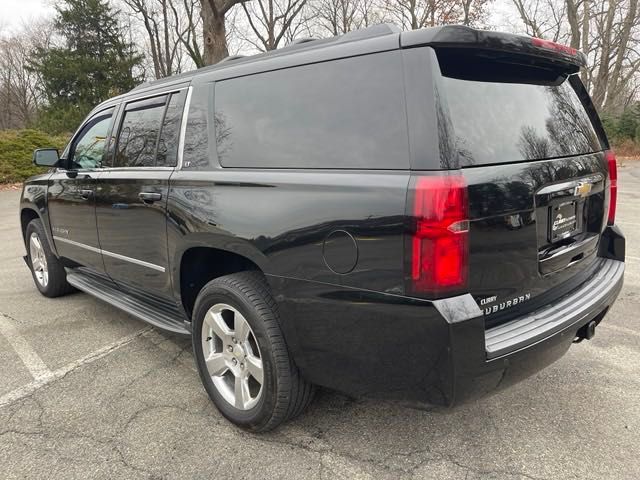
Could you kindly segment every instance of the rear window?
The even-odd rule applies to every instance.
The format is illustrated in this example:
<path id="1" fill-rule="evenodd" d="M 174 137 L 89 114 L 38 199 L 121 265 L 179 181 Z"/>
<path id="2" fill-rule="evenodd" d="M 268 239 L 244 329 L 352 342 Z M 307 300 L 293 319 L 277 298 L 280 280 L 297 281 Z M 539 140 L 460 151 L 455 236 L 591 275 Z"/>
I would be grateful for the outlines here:
<path id="1" fill-rule="evenodd" d="M 215 86 L 215 108 L 214 125 L 219 161 L 225 167 L 409 169 L 408 144 L 404 103 L 401 59 L 398 52 L 383 53 L 291 68 L 217 82 Z"/>
<path id="2" fill-rule="evenodd" d="M 450 143 L 457 150 L 460 166 L 469 166 L 545 159 L 589 153 L 601 150 L 599 140 L 594 130 L 591 120 L 570 81 L 547 70 L 466 57 L 438 54 L 443 77 L 440 84 L 443 91 L 439 96 L 446 99 L 452 129 L 442 128 L 446 132 L 453 131 Z"/>

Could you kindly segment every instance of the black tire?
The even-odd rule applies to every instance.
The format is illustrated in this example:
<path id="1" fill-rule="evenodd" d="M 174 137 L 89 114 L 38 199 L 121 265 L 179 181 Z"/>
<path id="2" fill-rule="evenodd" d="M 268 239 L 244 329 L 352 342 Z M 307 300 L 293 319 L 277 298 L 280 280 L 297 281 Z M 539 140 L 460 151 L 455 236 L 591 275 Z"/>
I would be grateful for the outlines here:
<path id="1" fill-rule="evenodd" d="M 249 431 L 260 432 L 272 430 L 285 421 L 293 418 L 301 413 L 313 399 L 314 387 L 302 378 L 289 353 L 280 327 L 277 307 L 262 274 L 258 272 L 246 271 L 217 278 L 207 284 L 198 295 L 194 308 L 192 341 L 197 365 L 204 386 L 211 399 L 223 416 L 236 425 Z M 212 307 L 220 304 L 228 305 L 240 312 L 250 327 L 260 352 L 264 374 L 261 392 L 256 405 L 246 410 L 237 408 L 224 398 L 214 383 L 205 363 L 202 333 L 204 318 Z"/>
<path id="2" fill-rule="evenodd" d="M 62 264 L 52 251 L 47 239 L 42 222 L 38 219 L 34 219 L 27 225 L 25 237 L 28 263 L 35 285 L 42 295 L 52 298 L 57 297 L 73 292 L 75 289 L 66 281 L 66 272 Z M 32 248 L 30 248 L 30 243 L 32 235 L 36 236 L 40 243 L 44 257 L 46 260 L 46 268 L 48 276 L 46 283 L 38 279 L 34 266 L 32 255 Z"/>

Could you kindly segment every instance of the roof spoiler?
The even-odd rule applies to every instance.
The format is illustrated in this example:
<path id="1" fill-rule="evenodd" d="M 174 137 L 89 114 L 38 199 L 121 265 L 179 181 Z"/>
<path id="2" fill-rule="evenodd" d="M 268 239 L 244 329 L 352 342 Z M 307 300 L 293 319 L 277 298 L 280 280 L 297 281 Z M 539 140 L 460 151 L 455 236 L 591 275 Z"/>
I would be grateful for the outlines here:
<path id="1" fill-rule="evenodd" d="M 582 53 L 573 48 L 550 41 L 537 38 L 491 31 L 479 30 L 460 25 L 443 26 L 405 32 L 401 33 L 400 42 L 401 48 L 407 48 L 421 46 L 431 46 L 437 48 L 447 48 L 476 49 L 497 54 L 524 56 L 536 63 L 555 68 L 569 74 L 578 72 L 580 68 L 586 66 L 586 56 Z"/>

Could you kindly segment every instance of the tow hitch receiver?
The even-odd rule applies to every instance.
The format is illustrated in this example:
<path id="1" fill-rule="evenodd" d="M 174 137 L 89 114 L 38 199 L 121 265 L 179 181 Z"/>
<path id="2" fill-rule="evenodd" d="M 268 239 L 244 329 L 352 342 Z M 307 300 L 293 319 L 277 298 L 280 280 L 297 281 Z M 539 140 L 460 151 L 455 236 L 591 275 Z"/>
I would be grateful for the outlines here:
<path id="1" fill-rule="evenodd" d="M 590 321 L 590 322 L 579 329 L 576 334 L 576 338 L 574 339 L 574 343 L 579 343 L 584 340 L 589 340 L 593 338 L 595 334 L 595 329 L 597 324 L 595 320 Z"/>

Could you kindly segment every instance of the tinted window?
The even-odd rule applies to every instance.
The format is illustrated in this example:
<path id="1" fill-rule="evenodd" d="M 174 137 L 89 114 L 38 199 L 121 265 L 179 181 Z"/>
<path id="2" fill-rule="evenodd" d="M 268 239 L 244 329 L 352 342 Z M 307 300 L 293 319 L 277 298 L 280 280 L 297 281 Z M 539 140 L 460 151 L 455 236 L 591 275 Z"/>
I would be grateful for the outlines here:
<path id="1" fill-rule="evenodd" d="M 599 142 L 590 119 L 575 90 L 568 80 L 546 72 L 540 72 L 520 66 L 493 65 L 486 61 L 476 65 L 470 61 L 466 61 L 463 68 L 455 62 L 448 62 L 439 57 L 444 76 L 442 82 L 453 129 L 452 141 L 461 165 L 477 165 L 552 158 L 593 152 L 601 149 Z"/>
<path id="2" fill-rule="evenodd" d="M 156 166 L 177 166 L 177 156 L 180 130 L 182 115 L 186 93 L 182 92 L 172 94 L 167 106 L 158 143 Z"/>
<path id="3" fill-rule="evenodd" d="M 72 145 L 71 168 L 78 169 L 88 169 L 100 167 L 105 150 L 108 132 L 112 117 L 113 110 L 112 109 L 95 116 L 88 121 Z"/>
<path id="4" fill-rule="evenodd" d="M 150 167 L 155 165 L 157 143 L 165 107 L 166 96 L 158 98 L 127 104 L 120 130 L 114 163 L 114 167 Z"/>
<path id="5" fill-rule="evenodd" d="M 403 92 L 402 67 L 399 52 L 389 52 L 263 73 L 216 83 L 214 124 L 218 155 L 222 165 L 229 167 L 315 168 L 366 168 L 383 169 L 408 168 L 409 160 Z"/>

